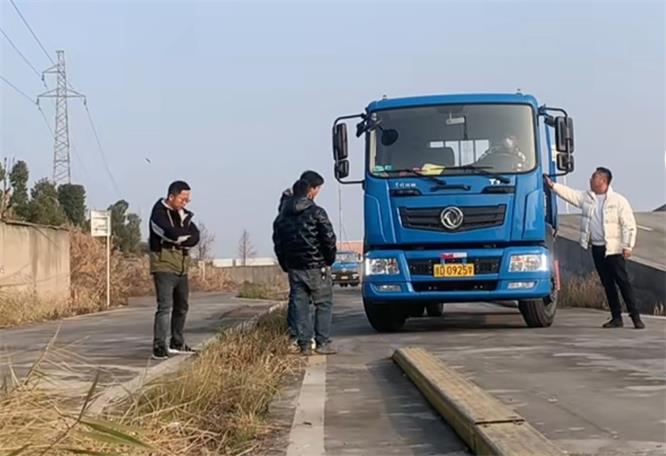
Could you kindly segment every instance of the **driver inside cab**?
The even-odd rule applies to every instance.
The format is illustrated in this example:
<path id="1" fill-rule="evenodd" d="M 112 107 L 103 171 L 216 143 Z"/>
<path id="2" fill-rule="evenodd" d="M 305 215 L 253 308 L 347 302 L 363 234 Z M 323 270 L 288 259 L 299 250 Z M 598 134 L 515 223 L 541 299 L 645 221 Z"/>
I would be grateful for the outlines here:
<path id="1" fill-rule="evenodd" d="M 522 171 L 527 165 L 527 159 L 520 149 L 518 140 L 515 135 L 509 135 L 494 144 L 477 160 L 476 164 L 483 166 L 484 163 L 497 169 L 510 169 L 513 171 Z"/>

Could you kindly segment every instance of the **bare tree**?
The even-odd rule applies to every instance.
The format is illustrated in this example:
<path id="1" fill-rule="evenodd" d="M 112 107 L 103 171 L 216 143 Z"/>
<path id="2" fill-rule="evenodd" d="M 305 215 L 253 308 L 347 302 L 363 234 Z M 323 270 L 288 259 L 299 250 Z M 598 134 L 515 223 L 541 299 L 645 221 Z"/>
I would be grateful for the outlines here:
<path id="1" fill-rule="evenodd" d="M 193 248 L 193 253 L 196 258 L 200 260 L 208 260 L 212 259 L 214 245 L 215 241 L 215 237 L 214 233 L 210 232 L 204 224 L 200 222 L 199 226 L 200 236 L 199 242 L 196 247 Z"/>
<path id="2" fill-rule="evenodd" d="M 256 251 L 250 239 L 249 231 L 243 230 L 242 236 L 239 241 L 238 250 L 238 255 L 242 266 L 246 266 L 248 259 L 252 258 L 256 255 Z"/>

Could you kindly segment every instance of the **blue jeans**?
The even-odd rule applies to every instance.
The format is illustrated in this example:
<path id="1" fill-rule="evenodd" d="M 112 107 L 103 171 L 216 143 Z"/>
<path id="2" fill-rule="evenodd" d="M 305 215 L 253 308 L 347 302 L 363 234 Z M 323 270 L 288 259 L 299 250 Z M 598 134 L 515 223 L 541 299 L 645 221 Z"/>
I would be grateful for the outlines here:
<path id="1" fill-rule="evenodd" d="M 329 268 L 324 271 L 317 269 L 310 269 L 308 270 L 293 270 L 289 271 L 290 288 L 298 322 L 298 333 L 297 337 L 299 346 L 304 347 L 309 345 L 314 335 L 315 342 L 319 346 L 329 343 L 331 327 L 333 298 L 332 287 L 332 279 Z M 311 303 L 314 309 L 314 318 L 311 317 Z"/>
<path id="2" fill-rule="evenodd" d="M 291 337 L 297 337 L 298 333 L 298 325 L 297 312 L 296 305 L 294 301 L 294 294 L 293 290 L 290 284 L 290 289 L 289 293 L 287 313 L 287 321 L 289 332 Z"/>

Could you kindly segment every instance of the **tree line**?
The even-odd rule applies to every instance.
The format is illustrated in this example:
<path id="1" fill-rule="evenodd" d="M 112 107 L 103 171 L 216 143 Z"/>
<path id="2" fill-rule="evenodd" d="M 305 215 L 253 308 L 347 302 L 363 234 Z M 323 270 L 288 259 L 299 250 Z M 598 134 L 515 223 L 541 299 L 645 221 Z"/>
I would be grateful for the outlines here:
<path id="1" fill-rule="evenodd" d="M 59 227 L 65 226 L 76 227 L 86 231 L 90 229 L 86 201 L 86 191 L 84 186 L 77 184 L 65 184 L 58 186 L 46 178 L 37 181 L 29 188 L 30 175 L 27 163 L 20 160 L 10 165 L 9 160 L 0 160 L 0 220 L 13 220 Z M 141 219 L 137 214 L 129 212 L 129 203 L 124 200 L 119 200 L 107 208 L 111 213 L 112 232 L 114 243 L 125 254 L 137 254 L 146 248 L 141 239 Z"/>

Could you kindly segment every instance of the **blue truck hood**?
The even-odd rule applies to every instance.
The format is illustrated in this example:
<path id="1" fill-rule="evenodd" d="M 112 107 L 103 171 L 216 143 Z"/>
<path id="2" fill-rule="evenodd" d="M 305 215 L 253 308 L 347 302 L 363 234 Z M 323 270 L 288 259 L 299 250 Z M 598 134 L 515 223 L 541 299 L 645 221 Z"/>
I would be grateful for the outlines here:
<path id="1" fill-rule="evenodd" d="M 365 242 L 370 248 L 411 245 L 415 246 L 512 242 L 529 241 L 543 241 L 545 237 L 545 199 L 540 174 L 534 173 L 508 176 L 511 182 L 504 184 L 484 175 L 446 176 L 440 177 L 450 185 L 466 185 L 467 189 L 434 190 L 432 180 L 415 177 L 385 179 L 368 176 L 365 183 Z M 448 230 L 441 223 L 441 212 L 448 207 L 456 207 L 462 211 L 464 222 L 458 229 Z"/>

